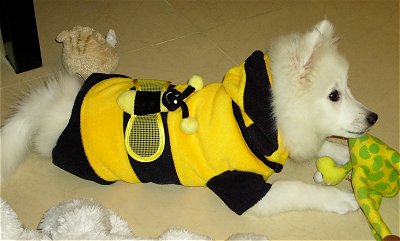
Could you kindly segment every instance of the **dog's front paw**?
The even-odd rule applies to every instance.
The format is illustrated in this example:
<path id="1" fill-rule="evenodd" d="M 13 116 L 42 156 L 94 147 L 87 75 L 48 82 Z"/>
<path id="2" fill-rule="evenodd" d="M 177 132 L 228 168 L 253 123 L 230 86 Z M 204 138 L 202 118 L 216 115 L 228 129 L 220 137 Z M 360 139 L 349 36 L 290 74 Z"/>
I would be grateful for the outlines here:
<path id="1" fill-rule="evenodd" d="M 334 199 L 330 202 L 328 206 L 326 207 L 328 211 L 334 212 L 340 214 L 345 214 L 351 212 L 353 212 L 359 209 L 359 206 L 353 193 L 344 191 L 337 189 L 336 190 Z"/>

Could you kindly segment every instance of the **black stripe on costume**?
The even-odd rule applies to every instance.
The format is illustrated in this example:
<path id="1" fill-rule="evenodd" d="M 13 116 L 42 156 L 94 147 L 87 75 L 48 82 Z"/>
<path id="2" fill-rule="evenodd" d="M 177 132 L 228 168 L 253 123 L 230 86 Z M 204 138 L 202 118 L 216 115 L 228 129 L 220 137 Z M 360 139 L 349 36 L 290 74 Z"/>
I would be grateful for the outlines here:
<path id="1" fill-rule="evenodd" d="M 277 173 L 281 172 L 283 168 L 283 165 L 269 160 L 263 155 L 263 153 L 258 150 L 258 146 L 256 144 L 255 146 L 255 141 L 259 141 L 258 136 L 256 139 L 253 135 L 255 130 L 255 125 L 253 129 L 246 127 L 240 108 L 233 100 L 232 103 L 234 116 L 237 122 L 243 137 L 245 141 L 252 153 L 266 165 Z M 254 132 L 249 132 L 249 130 L 251 130 Z"/>
<path id="2" fill-rule="evenodd" d="M 254 122 L 254 124 L 248 128 L 248 131 L 254 139 L 258 139 L 253 143 L 262 154 L 269 156 L 278 149 L 277 132 L 275 123 L 275 119 L 273 115 L 272 96 L 271 87 L 269 77 L 265 63 L 264 54 L 260 51 L 255 51 L 251 56 L 246 59 L 244 67 L 245 67 L 246 79 L 243 101 L 244 101 L 244 111 Z"/>
<path id="3" fill-rule="evenodd" d="M 170 146 L 169 134 L 167 126 L 167 113 L 163 112 L 161 115 L 164 127 L 165 135 L 165 146 L 163 152 L 159 158 L 151 162 L 141 162 L 134 159 L 129 155 L 128 156 L 132 167 L 136 175 L 140 181 L 144 183 L 151 182 L 159 184 L 181 184 L 175 169 Z M 128 113 L 124 113 L 123 119 L 124 133 L 128 122 L 131 117 Z"/>
<path id="4" fill-rule="evenodd" d="M 88 91 L 96 84 L 103 80 L 115 77 L 129 78 L 122 75 L 92 74 L 84 83 L 79 92 L 75 100 L 70 120 L 66 127 L 60 136 L 55 147 L 52 152 L 53 162 L 54 164 L 64 170 L 84 179 L 91 180 L 101 184 L 112 184 L 113 182 L 106 181 L 98 177 L 90 165 L 84 152 L 80 129 L 80 118 L 81 106 L 84 98 Z"/>
<path id="5" fill-rule="evenodd" d="M 153 92 L 155 91 L 136 91 L 135 101 L 134 106 L 134 114 L 137 115 L 141 115 L 152 114 L 160 112 L 160 106 L 161 92 L 159 91 Z"/>
<path id="6" fill-rule="evenodd" d="M 214 177 L 207 182 L 207 187 L 211 189 L 217 196 L 221 198 L 226 205 L 233 211 L 237 214 L 240 215 L 256 204 L 256 203 L 264 197 L 271 188 L 271 184 L 267 183 L 261 175 L 249 172 L 233 171 L 227 171 L 215 177 Z"/>

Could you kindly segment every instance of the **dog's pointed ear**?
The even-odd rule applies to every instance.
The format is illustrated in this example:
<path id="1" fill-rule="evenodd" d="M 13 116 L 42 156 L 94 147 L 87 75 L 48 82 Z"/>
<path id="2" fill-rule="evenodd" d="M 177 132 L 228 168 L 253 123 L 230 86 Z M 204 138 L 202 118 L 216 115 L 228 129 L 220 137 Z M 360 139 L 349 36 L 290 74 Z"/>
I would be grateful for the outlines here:
<path id="1" fill-rule="evenodd" d="M 303 64 L 306 65 L 311 61 L 313 56 L 319 48 L 319 47 L 325 43 L 332 43 L 334 32 L 334 28 L 332 24 L 327 20 L 323 20 L 314 26 L 312 30 L 304 35 L 303 41 L 304 47 L 303 60 Z"/>
<path id="2" fill-rule="evenodd" d="M 334 36 L 334 26 L 327 20 L 323 20 L 318 23 L 308 32 L 303 35 L 302 43 L 298 46 L 296 59 L 298 61 L 296 65 L 299 69 L 301 77 L 301 79 L 305 78 L 309 71 L 312 67 L 314 63 L 319 49 L 325 44 L 334 45 L 337 40 Z"/>
<path id="3" fill-rule="evenodd" d="M 325 41 L 329 41 L 333 39 L 334 31 L 334 26 L 327 20 L 322 20 L 322 21 L 316 24 L 313 28 L 311 32 L 309 32 L 306 36 L 310 42 L 316 46 L 322 42 Z"/>

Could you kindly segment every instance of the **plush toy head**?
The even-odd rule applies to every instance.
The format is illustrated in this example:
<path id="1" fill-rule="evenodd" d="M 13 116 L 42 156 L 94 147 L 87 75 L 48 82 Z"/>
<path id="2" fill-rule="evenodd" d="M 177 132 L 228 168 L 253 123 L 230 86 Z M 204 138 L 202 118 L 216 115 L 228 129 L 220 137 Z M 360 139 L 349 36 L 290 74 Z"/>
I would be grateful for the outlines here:
<path id="1" fill-rule="evenodd" d="M 382 197 L 393 197 L 399 192 L 400 184 L 400 156 L 398 152 L 385 144 L 376 137 L 367 134 L 357 138 L 350 138 L 348 142 L 351 156 L 351 160 L 342 166 L 337 166 L 333 159 L 327 157 L 323 157 L 317 160 L 317 167 L 318 171 L 314 177 L 317 182 L 323 182 L 329 185 L 335 185 L 345 178 L 348 173 L 352 170 L 352 176 L 351 181 L 356 198 L 360 206 L 368 220 L 373 234 L 377 240 L 381 240 L 387 237 L 391 238 L 396 237 L 400 240 L 398 236 L 393 236 L 378 211 Z"/>
<path id="2" fill-rule="evenodd" d="M 80 75 L 84 80 L 93 73 L 106 73 L 108 74 L 114 72 L 118 66 L 119 58 L 115 49 L 117 41 L 116 40 L 116 36 L 114 30 L 109 30 L 105 39 L 100 33 L 89 27 L 80 26 L 76 26 L 69 30 L 62 31 L 57 37 L 55 41 L 63 43 L 63 56 L 62 60 L 65 68 L 69 73 Z"/>

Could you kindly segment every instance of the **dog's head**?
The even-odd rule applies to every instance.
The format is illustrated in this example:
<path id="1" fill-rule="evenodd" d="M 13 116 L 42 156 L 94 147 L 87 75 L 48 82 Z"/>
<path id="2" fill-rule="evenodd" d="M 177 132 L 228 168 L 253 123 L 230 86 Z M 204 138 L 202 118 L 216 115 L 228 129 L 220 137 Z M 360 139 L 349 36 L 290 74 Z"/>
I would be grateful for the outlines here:
<path id="1" fill-rule="evenodd" d="M 275 80 L 273 91 L 275 102 L 274 106 L 278 120 L 283 124 L 291 118 L 297 121 L 298 128 L 305 128 L 308 124 L 319 136 L 331 136 L 356 137 L 365 133 L 377 120 L 378 116 L 356 100 L 352 95 L 347 85 L 348 73 L 348 62 L 337 50 L 338 39 L 334 36 L 334 29 L 332 24 L 326 19 L 314 26 L 312 30 L 303 34 L 294 34 L 278 39 L 270 51 L 273 75 Z"/>

